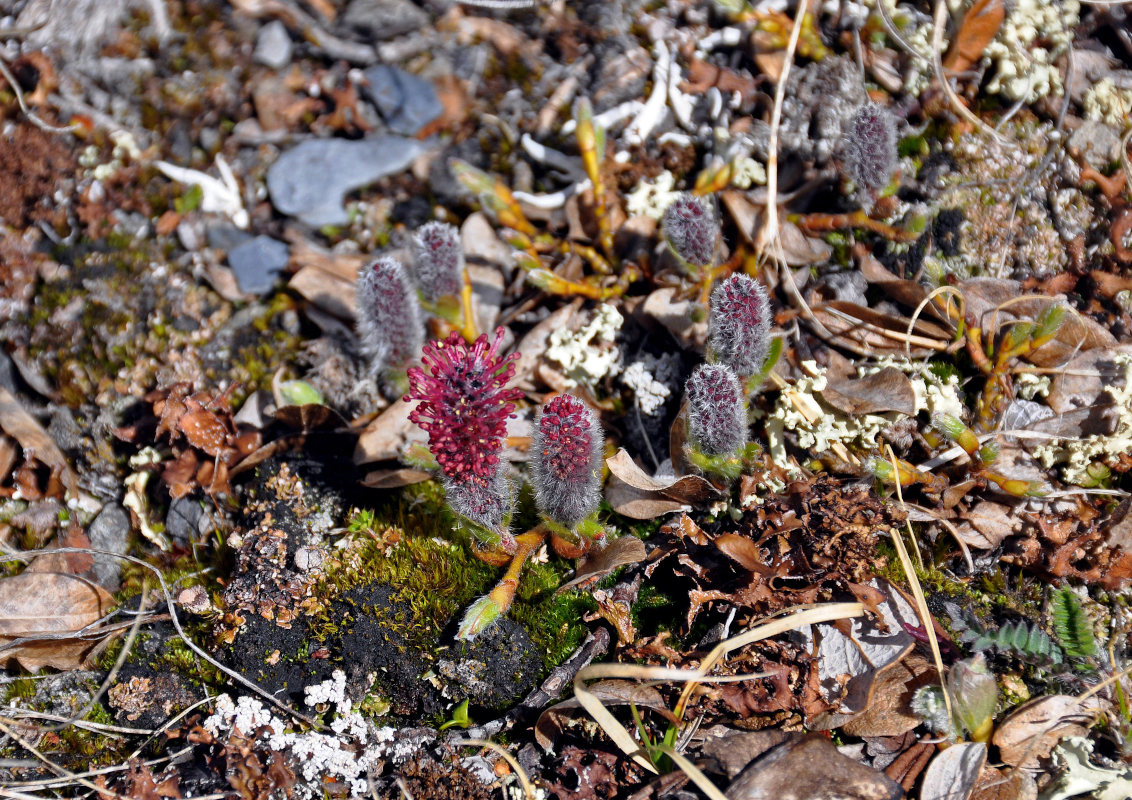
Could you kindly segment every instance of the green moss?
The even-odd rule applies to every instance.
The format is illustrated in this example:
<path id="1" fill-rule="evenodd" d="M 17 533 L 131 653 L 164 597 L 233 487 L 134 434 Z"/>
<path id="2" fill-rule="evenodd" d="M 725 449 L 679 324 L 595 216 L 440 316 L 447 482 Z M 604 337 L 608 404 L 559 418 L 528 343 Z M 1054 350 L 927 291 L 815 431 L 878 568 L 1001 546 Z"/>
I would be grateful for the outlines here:
<path id="1" fill-rule="evenodd" d="M 340 564 L 331 567 L 316 592 L 327 600 L 342 596 L 352 588 L 375 582 L 387 583 L 395 587 L 394 602 L 408 610 L 405 618 L 388 620 L 413 644 L 430 648 L 434 644 L 435 634 L 466 609 L 473 600 L 491 590 L 503 572 L 480 561 L 472 553 L 468 535 L 454 525 L 454 519 L 443 503 L 443 489 L 433 481 L 406 488 L 385 506 L 353 511 L 345 524 L 356 540 Z M 549 563 L 529 563 L 524 570 L 509 617 L 525 626 L 533 641 L 542 649 L 546 665 L 557 664 L 582 642 L 587 630 L 580 617 L 596 607 L 590 597 L 576 592 L 556 593 L 571 566 L 567 562 L 552 558 Z M 337 629 L 337 623 L 324 613 L 313 626 L 319 639 L 329 638 Z M 534 522 L 526 496 L 521 491 L 515 527 Z M 364 613 L 383 613 L 378 609 L 358 609 Z"/>

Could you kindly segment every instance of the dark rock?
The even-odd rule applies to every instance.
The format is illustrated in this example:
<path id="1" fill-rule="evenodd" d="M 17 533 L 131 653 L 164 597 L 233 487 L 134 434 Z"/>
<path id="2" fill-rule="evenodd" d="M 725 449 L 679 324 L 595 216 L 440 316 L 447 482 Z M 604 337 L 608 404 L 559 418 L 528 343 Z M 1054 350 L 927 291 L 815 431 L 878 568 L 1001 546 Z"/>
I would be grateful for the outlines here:
<path id="1" fill-rule="evenodd" d="M 409 0 L 351 0 L 342 17 L 342 23 L 369 39 L 379 41 L 393 38 L 419 29 L 428 23 L 429 19 L 427 13 Z"/>
<path id="2" fill-rule="evenodd" d="M 396 67 L 380 64 L 365 70 L 366 85 L 365 91 L 389 126 L 396 133 L 412 137 L 428 124 L 442 115 L 444 109 L 431 82 Z"/>
<path id="3" fill-rule="evenodd" d="M 233 270 L 238 286 L 242 292 L 250 294 L 265 294 L 272 289 L 277 275 L 286 267 L 290 254 L 289 245 L 264 235 L 260 235 L 232 249 L 228 254 L 228 261 Z"/>
<path id="4" fill-rule="evenodd" d="M 200 499 L 185 496 L 173 500 L 167 512 L 165 522 L 165 532 L 174 543 L 186 547 L 197 541 L 202 534 L 212 526 L 205 512 Z"/>
<path id="5" fill-rule="evenodd" d="M 379 136 L 361 140 L 327 139 L 307 140 L 282 155 L 267 171 L 267 185 L 275 208 L 285 214 L 298 217 L 310 226 L 340 225 L 349 221 L 343 202 L 347 192 L 369 185 L 381 178 L 402 171 L 426 150 L 426 146 L 415 140 L 394 136 Z"/>
<path id="6" fill-rule="evenodd" d="M 108 503 L 95 518 L 88 528 L 87 533 L 92 548 L 122 554 L 126 553 L 130 529 L 130 519 L 124 508 L 116 503 Z M 98 583 L 109 591 L 115 591 L 118 587 L 122 564 L 121 560 L 108 555 L 96 554 L 94 558 L 93 572 Z"/>
<path id="7" fill-rule="evenodd" d="M 290 63 L 292 52 L 292 43 L 285 25 L 278 20 L 273 20 L 262 27 L 257 37 L 256 45 L 253 57 L 255 61 L 276 70 L 282 70 Z"/>

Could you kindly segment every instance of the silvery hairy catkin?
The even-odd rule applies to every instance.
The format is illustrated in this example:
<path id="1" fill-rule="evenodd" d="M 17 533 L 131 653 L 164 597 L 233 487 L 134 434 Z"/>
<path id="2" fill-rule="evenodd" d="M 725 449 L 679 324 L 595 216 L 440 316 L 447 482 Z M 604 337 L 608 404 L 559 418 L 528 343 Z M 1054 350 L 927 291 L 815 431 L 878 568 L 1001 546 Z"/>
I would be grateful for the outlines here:
<path id="1" fill-rule="evenodd" d="M 559 395 L 546 404 L 541 410 L 536 421 L 531 450 L 531 474 L 537 506 L 540 512 L 552 521 L 570 530 L 596 510 L 600 501 L 602 454 L 604 439 L 601 427 L 593 412 L 580 399 L 567 395 Z"/>
<path id="2" fill-rule="evenodd" d="M 709 340 L 712 353 L 722 363 L 730 367 L 737 375 L 747 378 L 760 373 L 768 355 L 771 314 L 767 293 L 760 282 L 746 275 L 736 273 L 719 284 L 712 293 L 709 320 Z"/>
<path id="3" fill-rule="evenodd" d="M 395 258 L 382 257 L 361 269 L 356 285 L 357 327 L 363 355 L 368 359 L 375 372 L 382 373 L 387 369 L 403 367 L 418 356 L 423 345 L 424 331 L 422 314 L 415 290 L 405 268 Z"/>
<path id="4" fill-rule="evenodd" d="M 448 223 L 434 221 L 421 226 L 414 235 L 413 248 L 417 279 L 425 299 L 434 303 L 441 297 L 459 295 L 463 285 L 464 257 L 459 231 Z"/>
<path id="5" fill-rule="evenodd" d="M 709 456 L 732 456 L 748 442 L 747 413 L 742 390 L 738 378 L 730 368 L 721 364 L 701 364 L 693 373 L 686 385 L 689 442 L 700 452 Z"/>

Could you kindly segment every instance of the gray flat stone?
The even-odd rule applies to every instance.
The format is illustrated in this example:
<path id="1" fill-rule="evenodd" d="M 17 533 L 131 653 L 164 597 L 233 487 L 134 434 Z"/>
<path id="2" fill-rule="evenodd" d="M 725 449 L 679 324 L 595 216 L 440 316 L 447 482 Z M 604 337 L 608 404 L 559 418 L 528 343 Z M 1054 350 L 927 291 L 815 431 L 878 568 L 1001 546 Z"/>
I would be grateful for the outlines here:
<path id="1" fill-rule="evenodd" d="M 260 235 L 229 250 L 228 259 L 240 290 L 248 294 L 263 294 L 271 290 L 279 273 L 285 268 L 289 259 L 289 247 L 284 243 L 264 235 Z"/>
<path id="2" fill-rule="evenodd" d="M 431 82 L 396 67 L 380 64 L 365 70 L 366 83 L 365 91 L 389 126 L 395 133 L 412 136 L 443 114 L 444 109 Z"/>
<path id="3" fill-rule="evenodd" d="M 284 68 L 290 63 L 292 54 L 292 42 L 285 25 L 280 20 L 273 20 L 262 27 L 258 33 L 255 50 L 253 56 L 254 60 L 272 69 L 279 70 Z"/>
<path id="4" fill-rule="evenodd" d="M 349 220 L 343 204 L 346 193 L 373 183 L 382 177 L 400 172 L 428 149 L 420 141 L 396 136 L 378 136 L 354 141 L 339 139 L 314 139 L 305 141 L 284 153 L 268 170 L 266 182 L 274 207 L 282 213 L 293 216 L 314 227 L 345 224 Z"/>
<path id="5" fill-rule="evenodd" d="M 428 14 L 418 6 L 408 0 L 351 0 L 342 17 L 342 24 L 373 40 L 387 40 L 419 29 L 429 22 Z"/>
<path id="6" fill-rule="evenodd" d="M 1120 134 L 1115 129 L 1101 122 L 1093 120 L 1084 120 L 1069 138 L 1068 145 L 1071 150 L 1079 151 L 1089 166 L 1100 171 L 1119 159 L 1120 147 Z"/>
<path id="7" fill-rule="evenodd" d="M 116 503 L 111 502 L 105 505 L 89 526 L 87 532 L 92 548 L 122 554 L 126 552 L 130 530 L 130 520 L 126 510 Z M 93 558 L 93 571 L 97 582 L 104 588 L 110 591 L 116 591 L 119 583 L 122 561 L 107 555 L 95 554 Z"/>

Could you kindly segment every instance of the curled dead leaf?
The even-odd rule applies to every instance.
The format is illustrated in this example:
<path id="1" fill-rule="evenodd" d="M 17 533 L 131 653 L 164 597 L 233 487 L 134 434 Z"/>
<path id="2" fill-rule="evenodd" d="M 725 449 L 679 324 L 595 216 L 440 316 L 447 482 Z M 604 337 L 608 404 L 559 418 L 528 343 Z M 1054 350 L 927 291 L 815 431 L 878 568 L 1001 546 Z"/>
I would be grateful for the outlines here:
<path id="1" fill-rule="evenodd" d="M 860 378 L 837 380 L 830 380 L 821 392 L 822 398 L 828 404 L 848 415 L 878 414 L 893 411 L 909 416 L 916 416 L 916 398 L 911 382 L 905 374 L 891 366 L 880 371 Z"/>
<path id="2" fill-rule="evenodd" d="M 986 761 L 986 745 L 982 743 L 963 743 L 951 746 L 939 752 L 931 762 L 925 772 L 920 794 L 921 800 L 967 800 L 970 796 Z"/>
<path id="3" fill-rule="evenodd" d="M 1001 760 L 1008 765 L 1025 769 L 1037 769 L 1042 759 L 1046 759 L 1059 741 L 1066 736 L 1084 736 L 1096 715 L 1103 712 L 1103 702 L 1095 697 L 1082 701 L 1075 697 L 1064 695 L 1048 695 L 1025 703 L 1011 712 L 995 730 L 992 741 L 999 749 Z"/>
<path id="4" fill-rule="evenodd" d="M 16 662 L 25 669 L 34 672 L 46 666 L 62 670 L 76 669 L 83 666 L 96 646 L 104 637 L 96 630 L 80 636 L 78 632 L 102 618 L 115 604 L 113 597 L 98 585 L 75 575 L 50 572 L 25 573 L 0 580 L 0 663 Z"/>

